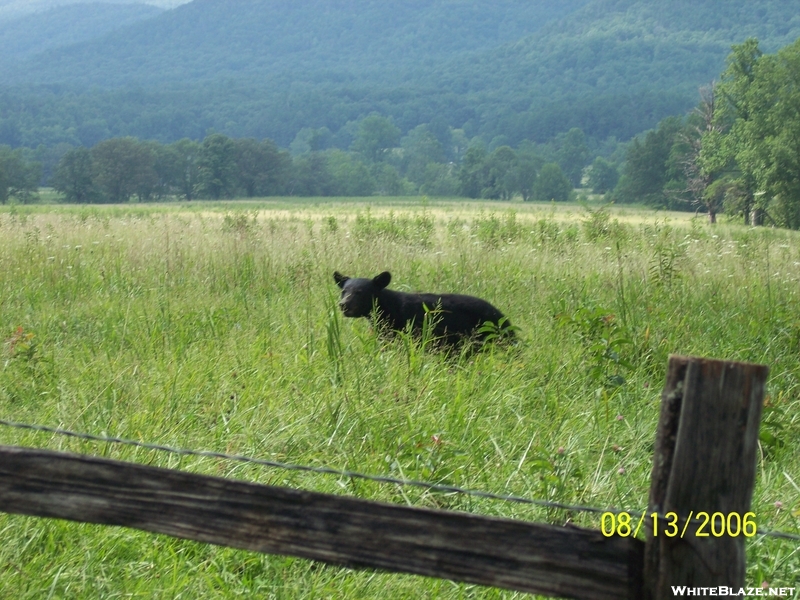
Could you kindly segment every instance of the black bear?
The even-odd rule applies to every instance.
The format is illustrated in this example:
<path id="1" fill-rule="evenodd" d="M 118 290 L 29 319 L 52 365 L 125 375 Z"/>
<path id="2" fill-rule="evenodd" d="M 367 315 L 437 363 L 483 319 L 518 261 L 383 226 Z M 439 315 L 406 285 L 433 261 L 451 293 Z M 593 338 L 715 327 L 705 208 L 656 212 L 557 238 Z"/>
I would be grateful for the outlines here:
<path id="1" fill-rule="evenodd" d="M 482 326 L 488 322 L 494 325 L 495 332 L 507 336 L 513 336 L 513 329 L 501 311 L 485 300 L 473 296 L 453 294 L 409 293 L 386 289 L 391 280 L 391 274 L 386 271 L 372 278 L 352 278 L 342 275 L 338 271 L 334 273 L 334 281 L 342 290 L 339 305 L 345 317 L 371 317 L 374 308 L 377 321 L 392 331 L 403 331 L 410 322 L 413 329 L 419 331 L 422 327 L 426 310 L 432 312 L 433 336 L 447 344 L 456 344 L 466 338 L 486 339 L 492 328 L 484 331 Z"/>

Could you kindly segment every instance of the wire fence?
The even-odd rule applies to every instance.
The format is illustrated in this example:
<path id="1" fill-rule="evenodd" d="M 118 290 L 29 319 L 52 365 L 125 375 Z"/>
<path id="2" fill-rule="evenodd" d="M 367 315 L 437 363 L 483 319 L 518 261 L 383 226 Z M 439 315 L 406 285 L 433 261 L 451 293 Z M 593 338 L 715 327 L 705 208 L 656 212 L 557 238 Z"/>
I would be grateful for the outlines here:
<path id="1" fill-rule="evenodd" d="M 381 475 L 369 474 L 323 466 L 314 466 L 294 464 L 236 454 L 230 454 L 213 451 L 182 448 L 115 437 L 68 430 L 44 425 L 21 423 L 0 419 L 0 426 L 68 437 L 88 441 L 122 445 L 178 455 L 220 459 L 236 462 L 252 464 L 284 470 L 314 473 L 352 479 L 359 479 L 377 483 L 420 488 L 433 492 L 457 494 L 466 496 L 582 513 L 612 513 L 616 514 L 625 513 L 640 519 L 646 514 L 640 511 L 577 505 L 496 493 L 448 485 Z M 760 527 L 756 535 L 796 541 L 800 542 L 800 535 L 781 531 L 762 530 Z M 665 515 L 658 513 L 658 518 L 665 519 Z M 683 524 L 687 519 L 679 519 Z M 700 522 L 699 518 L 692 521 Z"/>

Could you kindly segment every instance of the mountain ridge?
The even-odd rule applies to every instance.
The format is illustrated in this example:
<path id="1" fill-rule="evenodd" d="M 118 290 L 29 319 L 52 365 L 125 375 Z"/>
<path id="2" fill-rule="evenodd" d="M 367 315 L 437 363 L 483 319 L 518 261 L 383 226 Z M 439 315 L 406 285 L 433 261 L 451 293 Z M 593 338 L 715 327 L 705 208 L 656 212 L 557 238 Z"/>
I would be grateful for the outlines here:
<path id="1" fill-rule="evenodd" d="M 54 7 L 40 13 L 30 13 L 15 19 L 0 22 L 0 60 L 5 64 L 47 51 L 99 38 L 126 27 L 131 24 L 151 18 L 161 13 L 162 9 L 143 3 L 118 3 L 95 2 L 91 3 L 76 3 Z"/>

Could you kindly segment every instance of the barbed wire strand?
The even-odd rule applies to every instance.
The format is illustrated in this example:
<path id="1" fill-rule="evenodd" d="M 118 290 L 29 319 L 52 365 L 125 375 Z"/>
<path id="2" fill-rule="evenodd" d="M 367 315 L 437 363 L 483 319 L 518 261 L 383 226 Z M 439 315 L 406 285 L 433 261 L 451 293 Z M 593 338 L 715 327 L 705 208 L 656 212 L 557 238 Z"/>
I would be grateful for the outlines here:
<path id="1" fill-rule="evenodd" d="M 352 479 L 360 479 L 378 483 L 422 488 L 429 491 L 462 495 L 493 500 L 524 504 L 575 512 L 627 514 L 640 518 L 645 514 L 641 511 L 574 505 L 564 503 L 489 492 L 455 486 L 381 475 L 368 474 L 322 466 L 315 466 L 294 464 L 236 454 L 228 454 L 215 451 L 187 449 L 115 437 L 73 431 L 49 426 L 16 422 L 0 419 L 0 426 L 63 436 L 88 441 L 123 445 L 184 456 L 191 456 L 220 459 L 269 467 L 283 470 L 305 472 L 342 477 Z M 800 535 L 780 531 L 758 530 L 757 535 L 800 541 Z M 657 513 L 658 518 L 668 518 L 661 514 Z M 686 519 L 679 519 L 682 524 Z"/>

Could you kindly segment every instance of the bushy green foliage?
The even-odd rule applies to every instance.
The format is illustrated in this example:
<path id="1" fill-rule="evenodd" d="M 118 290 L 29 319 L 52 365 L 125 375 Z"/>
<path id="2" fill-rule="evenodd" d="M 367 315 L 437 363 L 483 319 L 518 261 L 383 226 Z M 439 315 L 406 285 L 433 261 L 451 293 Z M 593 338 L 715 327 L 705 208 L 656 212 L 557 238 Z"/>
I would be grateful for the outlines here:
<path id="1" fill-rule="evenodd" d="M 216 133 L 206 137 L 201 144 L 186 139 L 164 146 L 154 142 L 141 142 L 132 138 L 113 138 L 100 143 L 90 151 L 80 148 L 68 150 L 61 159 L 51 183 L 67 202 L 126 202 L 135 196 L 140 201 L 162 200 L 172 196 L 188 200 L 265 196 L 274 196 L 287 193 L 300 196 L 368 196 L 375 192 L 377 184 L 367 166 L 354 154 L 335 149 L 299 155 L 293 160 L 287 152 L 280 151 L 271 140 L 235 139 Z M 395 193 L 405 192 L 403 185 Z"/>
<path id="2" fill-rule="evenodd" d="M 605 388 L 617 388 L 626 382 L 623 371 L 634 369 L 630 359 L 625 357 L 625 353 L 630 353 L 633 343 L 615 315 L 608 310 L 597 306 L 581 306 L 572 314 L 564 313 L 557 315 L 559 324 L 572 329 L 578 335 L 590 361 L 588 373 L 591 379 Z"/>
<path id="3" fill-rule="evenodd" d="M 399 145 L 401 131 L 393 124 L 392 120 L 377 114 L 373 114 L 363 119 L 359 124 L 355 138 L 350 149 L 362 156 L 366 162 L 373 164 L 383 162 L 387 159 L 390 151 Z"/>
<path id="4" fill-rule="evenodd" d="M 673 116 L 665 119 L 659 123 L 657 128 L 648 132 L 642 137 L 634 139 L 627 152 L 625 165 L 619 182 L 613 194 L 613 199 L 619 203 L 638 202 L 657 207 L 679 208 L 680 204 L 679 195 L 670 194 L 670 190 L 681 190 L 685 183 L 685 176 L 676 163 L 676 157 L 679 153 L 686 127 L 683 118 Z M 689 207 L 688 202 L 684 202 L 683 207 Z"/>
<path id="5" fill-rule="evenodd" d="M 87 148 L 79 147 L 66 152 L 60 161 L 55 173 L 51 179 L 50 183 L 53 188 L 61 194 L 66 202 L 77 203 L 89 203 L 94 202 L 98 195 L 94 179 L 94 167 L 91 153 Z"/>
<path id="6" fill-rule="evenodd" d="M 490 153 L 480 144 L 468 148 L 461 163 L 458 175 L 460 194 L 467 197 L 503 200 L 509 200 L 519 194 L 524 201 L 535 199 L 568 199 L 572 191 L 572 186 L 557 164 L 546 165 L 536 146 L 529 143 L 515 150 L 506 145 L 499 146 Z"/>
<path id="7" fill-rule="evenodd" d="M 758 226 L 768 220 L 772 225 L 800 229 L 800 150 L 797 143 L 800 128 L 800 96 L 797 91 L 800 80 L 800 41 L 788 46 L 773 55 L 764 55 L 756 39 L 751 39 L 733 48 L 719 86 L 713 85 L 701 91 L 701 101 L 694 114 L 684 119 L 670 117 L 660 122 L 658 128 L 635 140 L 628 148 L 623 175 L 613 193 L 613 199 L 622 202 L 641 202 L 657 207 L 705 209 L 712 224 L 721 210 L 740 217 L 747 223 Z"/>
<path id="8" fill-rule="evenodd" d="M 715 119 L 716 128 L 704 134 L 702 158 L 707 169 L 732 173 L 725 184 L 708 190 L 707 195 L 722 204 L 727 192 L 731 191 L 727 205 L 753 224 L 758 224 L 765 215 L 774 225 L 800 229 L 800 165 L 798 139 L 800 128 L 800 42 L 796 42 L 771 55 L 763 55 L 756 39 L 751 39 L 733 48 L 720 88 L 721 108 Z"/>
<path id="9" fill-rule="evenodd" d="M 290 167 L 290 161 L 288 156 L 285 152 L 281 152 L 271 140 L 265 140 L 261 142 L 251 138 L 234 140 L 235 150 L 237 188 L 244 192 L 245 197 L 251 197 L 276 195 L 284 191 L 285 183 Z"/>
<path id="10" fill-rule="evenodd" d="M 571 200 L 573 192 L 572 185 L 557 163 L 548 163 L 543 165 L 539 174 L 533 187 L 532 194 L 533 199 L 543 201 L 557 201 L 561 202 Z"/>
<path id="11" fill-rule="evenodd" d="M 38 183 L 41 176 L 41 166 L 37 163 L 28 162 L 24 158 L 20 150 L 12 150 L 9 146 L 0 145 L 0 204 L 6 204 L 12 196 L 22 202 L 28 202 L 36 197 L 38 190 Z"/>
<path id="12" fill-rule="evenodd" d="M 212 199 L 228 198 L 233 197 L 236 183 L 237 156 L 235 142 L 223 134 L 211 134 L 204 139 L 198 159 L 198 175 L 202 194 Z"/>
<path id="13" fill-rule="evenodd" d="M 401 165 L 401 170 L 410 181 L 421 187 L 431 181 L 430 164 L 441 164 L 445 162 L 445 152 L 443 146 L 426 125 L 419 125 L 408 133 L 400 142 L 402 152 Z"/>
<path id="14" fill-rule="evenodd" d="M 614 189 L 619 180 L 619 173 L 617 168 L 614 164 L 602 157 L 598 156 L 591 165 L 588 176 L 588 185 L 594 194 L 604 194 Z"/>
<path id="15" fill-rule="evenodd" d="M 558 148 L 557 153 L 558 164 L 573 188 L 581 187 L 583 171 L 589 162 L 590 158 L 584 131 L 578 127 L 573 127 L 566 133 L 560 136 L 556 136 L 555 142 Z"/>

